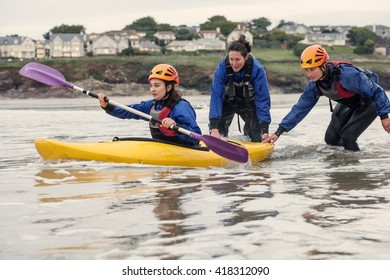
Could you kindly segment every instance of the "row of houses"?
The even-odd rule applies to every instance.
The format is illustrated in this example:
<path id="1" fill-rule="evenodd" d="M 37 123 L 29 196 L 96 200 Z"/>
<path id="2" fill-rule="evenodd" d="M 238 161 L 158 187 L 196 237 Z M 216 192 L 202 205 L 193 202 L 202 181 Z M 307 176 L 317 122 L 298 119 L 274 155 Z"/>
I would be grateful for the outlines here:
<path id="1" fill-rule="evenodd" d="M 28 59 L 35 58 L 39 59 L 48 58 L 81 57 L 88 55 L 118 55 L 124 50 L 130 47 L 142 53 L 162 53 L 162 45 L 169 52 L 188 52 L 211 51 L 226 51 L 226 44 L 234 40 L 241 34 L 244 34 L 249 42 L 253 45 L 253 36 L 244 26 L 239 24 L 225 39 L 218 27 L 216 30 L 199 30 L 197 35 L 201 38 L 195 40 L 177 41 L 174 32 L 166 31 L 162 31 L 154 33 L 155 42 L 145 39 L 146 34 L 132 30 L 110 31 L 99 34 L 98 33 L 84 34 L 49 34 L 49 40 L 44 41 L 40 40 L 34 40 L 28 37 L 18 36 L 14 36 L 0 37 L 0 58 L 9 58 Z"/>
<path id="2" fill-rule="evenodd" d="M 316 43 L 331 46 L 342 46 L 346 45 L 348 39 L 347 35 L 349 31 L 353 26 L 344 25 L 334 26 L 307 26 L 303 24 L 299 24 L 291 22 L 282 26 L 283 27 L 279 28 L 286 32 L 286 34 L 298 34 L 305 35 L 305 38 L 299 43 L 308 44 Z M 363 27 L 374 32 L 378 36 L 385 38 L 390 38 L 390 27 L 382 25 L 368 25 Z"/>
<path id="3" fill-rule="evenodd" d="M 146 34 L 132 30 L 110 31 L 102 33 L 82 34 L 50 34 L 49 40 L 44 41 L 40 40 L 34 40 L 28 37 L 18 36 L 12 36 L 0 37 L 0 58 L 37 59 L 49 58 L 82 57 L 89 55 L 99 56 L 100 55 L 115 55 L 119 54 L 124 50 L 130 47 L 141 52 L 150 53 L 160 53 L 163 45 L 167 52 L 188 52 L 211 51 L 225 51 L 228 44 L 237 38 L 240 34 L 244 34 L 251 45 L 253 45 L 253 36 L 247 28 L 245 24 L 238 24 L 236 28 L 225 38 L 221 33 L 219 29 L 213 30 L 197 30 L 198 40 L 177 41 L 174 32 L 166 31 L 157 32 L 154 34 L 155 42 L 150 41 L 145 39 Z M 317 43 L 332 46 L 341 46 L 346 45 L 348 32 L 353 26 L 314 26 L 308 27 L 302 24 L 289 23 L 280 28 L 288 34 L 304 34 L 305 38 L 300 42 L 306 44 L 312 44 Z M 365 26 L 381 37 L 389 38 L 390 28 L 382 25 Z M 331 32 L 324 32 L 326 30 Z"/>

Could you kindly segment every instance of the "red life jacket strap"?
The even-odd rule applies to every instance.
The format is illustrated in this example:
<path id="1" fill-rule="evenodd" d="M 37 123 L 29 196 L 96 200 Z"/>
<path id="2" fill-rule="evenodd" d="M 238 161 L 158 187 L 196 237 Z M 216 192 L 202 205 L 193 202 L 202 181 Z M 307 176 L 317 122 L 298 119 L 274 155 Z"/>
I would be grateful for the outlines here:
<path id="1" fill-rule="evenodd" d="M 346 61 L 331 61 L 329 63 L 335 66 L 337 72 L 336 73 L 336 85 L 338 93 L 339 96 L 343 98 L 348 98 L 356 95 L 355 94 L 355 93 L 345 90 L 342 86 L 339 80 L 339 76 L 338 78 L 339 73 L 338 70 L 339 72 L 338 66 L 341 64 L 353 65 L 350 62 Z"/>
<path id="2" fill-rule="evenodd" d="M 172 130 L 173 129 L 166 128 L 160 124 L 159 123 L 159 128 L 162 133 L 167 136 L 175 136 L 177 135 L 176 131 Z M 163 107 L 159 114 L 158 118 L 161 120 L 165 119 L 169 114 L 171 111 L 171 109 L 167 107 Z"/>

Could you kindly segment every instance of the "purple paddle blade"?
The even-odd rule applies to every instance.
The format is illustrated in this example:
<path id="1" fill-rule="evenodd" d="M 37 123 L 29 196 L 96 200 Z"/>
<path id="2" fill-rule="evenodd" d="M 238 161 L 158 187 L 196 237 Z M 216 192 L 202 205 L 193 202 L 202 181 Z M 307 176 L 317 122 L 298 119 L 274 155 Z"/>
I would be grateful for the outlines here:
<path id="1" fill-rule="evenodd" d="M 62 86 L 66 87 L 73 88 L 73 84 L 67 82 L 62 74 L 57 70 L 49 66 L 34 62 L 30 62 L 23 66 L 19 72 L 19 74 L 26 77 L 48 85 L 55 86 Z"/>
<path id="2" fill-rule="evenodd" d="M 196 139 L 204 142 L 208 147 L 212 151 L 221 156 L 237 162 L 244 163 L 248 161 L 249 157 L 249 153 L 245 148 L 232 143 L 230 143 L 216 137 L 209 135 L 200 135 L 191 131 L 190 136 Z"/>

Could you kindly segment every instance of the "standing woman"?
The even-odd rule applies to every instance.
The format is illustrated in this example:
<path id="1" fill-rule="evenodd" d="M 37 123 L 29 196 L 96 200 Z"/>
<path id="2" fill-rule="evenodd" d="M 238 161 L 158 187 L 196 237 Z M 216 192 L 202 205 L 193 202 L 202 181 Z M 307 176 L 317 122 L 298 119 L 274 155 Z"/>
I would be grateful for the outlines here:
<path id="1" fill-rule="evenodd" d="M 378 83 L 377 75 L 371 71 L 361 69 L 347 62 L 341 61 L 328 61 L 329 57 L 325 49 L 320 45 L 313 45 L 306 48 L 301 55 L 301 67 L 310 81 L 305 88 L 303 93 L 296 104 L 292 108 L 290 112 L 284 117 L 275 133 L 263 141 L 274 143 L 282 133 L 292 130 L 299 122 L 303 120 L 315 105 L 321 96 L 325 96 L 337 103 L 332 114 L 331 120 L 325 134 L 325 141 L 327 145 L 342 146 L 347 150 L 356 151 L 360 150 L 357 139 L 369 126 L 379 115 L 383 127 L 386 132 L 390 133 L 390 120 L 388 115 L 390 112 L 390 102 L 384 90 Z"/>
<path id="2" fill-rule="evenodd" d="M 228 55 L 221 61 L 216 69 L 210 90 L 211 92 L 210 102 L 209 121 L 210 134 L 219 138 L 222 136 L 227 137 L 232 120 L 235 114 L 242 118 L 245 123 L 244 128 L 244 135 L 248 135 L 252 142 L 260 142 L 268 136 L 268 129 L 271 121 L 270 112 L 270 96 L 266 74 L 264 69 L 260 62 L 252 56 L 250 44 L 246 40 L 244 35 L 241 35 L 238 40 L 232 42 L 228 49 Z"/>
<path id="3" fill-rule="evenodd" d="M 196 114 L 193 108 L 189 102 L 182 98 L 180 93 L 175 89 L 175 85 L 179 83 L 179 74 L 173 66 L 166 64 L 159 64 L 152 69 L 148 79 L 151 93 L 152 99 L 128 106 L 142 112 L 158 118 L 162 120 L 162 124 L 156 123 L 149 121 L 149 125 L 152 138 L 190 146 L 195 146 L 199 145 L 199 141 L 193 138 L 170 129 L 169 128 L 176 125 L 192 132 L 201 134 L 201 131 L 196 121 Z M 109 114 L 115 117 L 123 119 L 142 119 L 141 117 L 125 110 L 114 106 L 104 101 L 104 99 L 109 97 L 103 93 L 98 93 L 98 99 L 101 107 Z"/>

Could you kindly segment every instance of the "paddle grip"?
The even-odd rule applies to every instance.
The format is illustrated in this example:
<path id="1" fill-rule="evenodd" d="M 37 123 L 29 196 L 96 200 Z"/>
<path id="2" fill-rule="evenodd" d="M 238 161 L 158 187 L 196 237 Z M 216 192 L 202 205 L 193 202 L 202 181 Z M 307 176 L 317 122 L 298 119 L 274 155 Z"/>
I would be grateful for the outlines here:
<path id="1" fill-rule="evenodd" d="M 88 95 L 97 99 L 98 99 L 98 95 L 92 92 L 88 91 L 84 89 L 83 92 L 84 93 Z M 107 101 L 105 100 L 108 104 L 108 98 Z"/>
<path id="2" fill-rule="evenodd" d="M 92 92 L 88 91 L 84 89 L 83 88 L 83 93 L 87 95 L 95 98 L 98 99 L 98 95 Z M 109 98 L 105 97 L 104 100 L 108 105 L 109 102 Z"/>

